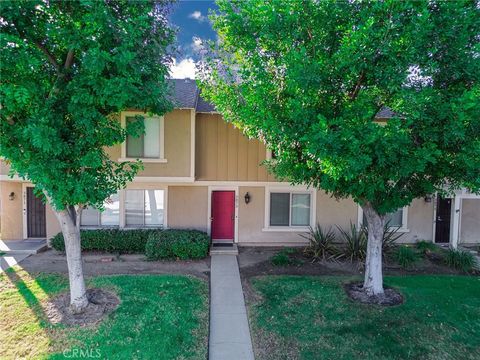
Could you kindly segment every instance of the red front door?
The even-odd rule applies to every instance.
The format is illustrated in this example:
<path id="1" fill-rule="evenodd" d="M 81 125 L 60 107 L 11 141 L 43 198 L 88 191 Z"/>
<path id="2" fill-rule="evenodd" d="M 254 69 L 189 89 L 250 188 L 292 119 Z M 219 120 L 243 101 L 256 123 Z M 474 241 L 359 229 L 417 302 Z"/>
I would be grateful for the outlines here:
<path id="1" fill-rule="evenodd" d="M 211 222 L 211 234 L 212 240 L 234 240 L 235 210 L 235 191 L 212 191 Z"/>

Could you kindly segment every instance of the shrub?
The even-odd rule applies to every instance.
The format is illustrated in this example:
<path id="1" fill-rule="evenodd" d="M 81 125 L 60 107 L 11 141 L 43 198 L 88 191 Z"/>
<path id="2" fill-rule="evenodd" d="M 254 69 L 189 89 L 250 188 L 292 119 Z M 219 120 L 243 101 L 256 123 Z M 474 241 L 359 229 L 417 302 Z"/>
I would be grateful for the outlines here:
<path id="1" fill-rule="evenodd" d="M 437 248 L 437 246 L 433 243 L 429 241 L 421 240 L 420 240 L 415 245 L 418 250 L 424 255 L 428 252 L 431 251 L 435 251 Z"/>
<path id="2" fill-rule="evenodd" d="M 448 266 L 463 272 L 470 272 L 475 269 L 476 264 L 476 260 L 473 254 L 467 251 L 457 250 L 453 249 L 449 249 L 445 257 L 445 262 Z"/>
<path id="3" fill-rule="evenodd" d="M 196 230 L 176 230 L 172 229 L 149 235 L 145 250 L 146 258 L 150 260 L 171 259 L 197 259 L 206 257 L 208 254 L 210 239 L 206 233 Z"/>
<path id="4" fill-rule="evenodd" d="M 127 230 L 123 229 L 100 229 L 96 230 L 80 230 L 81 240 L 81 246 L 82 250 L 91 251 L 103 251 L 115 253 L 144 253 L 146 245 L 149 235 L 154 234 L 161 233 L 162 229 L 131 229 Z M 65 251 L 65 247 L 63 235 L 62 233 L 57 233 L 50 241 L 53 248 L 59 251 Z"/>
<path id="5" fill-rule="evenodd" d="M 318 223 L 314 228 L 310 227 L 309 235 L 299 235 L 301 236 L 309 241 L 309 245 L 305 248 L 304 252 L 307 256 L 312 257 L 314 261 L 319 259 L 323 260 L 327 260 L 336 259 L 340 256 L 340 252 L 336 246 L 332 243 L 335 241 L 335 234 L 331 228 L 327 230 L 323 229 Z"/>
<path id="6" fill-rule="evenodd" d="M 408 268 L 412 267 L 419 258 L 418 253 L 417 255 L 416 250 L 409 246 L 404 245 L 399 247 L 398 247 L 395 253 L 395 258 L 399 265 L 404 268 Z"/>
<path id="7" fill-rule="evenodd" d="M 301 260 L 293 258 L 290 256 L 296 253 L 296 250 L 291 248 L 286 248 L 284 249 L 283 249 L 273 256 L 272 256 L 270 260 L 273 265 L 276 266 L 301 265 L 303 263 Z"/>
<path id="8" fill-rule="evenodd" d="M 363 228 L 357 229 L 356 225 L 350 222 L 350 227 L 348 231 L 338 226 L 336 227 L 339 229 L 342 239 L 346 242 L 345 247 L 343 253 L 344 256 L 352 261 L 356 260 L 361 261 L 365 260 L 366 256 L 367 242 L 367 238 L 366 233 Z"/>

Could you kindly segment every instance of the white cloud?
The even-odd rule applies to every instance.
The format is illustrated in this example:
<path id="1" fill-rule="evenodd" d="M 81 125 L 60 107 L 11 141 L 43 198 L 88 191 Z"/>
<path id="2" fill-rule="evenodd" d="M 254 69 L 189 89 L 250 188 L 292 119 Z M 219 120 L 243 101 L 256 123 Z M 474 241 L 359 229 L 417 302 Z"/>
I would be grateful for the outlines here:
<path id="1" fill-rule="evenodd" d="M 207 16 L 201 15 L 203 14 L 199 11 L 195 11 L 188 16 L 188 17 L 196 20 L 199 22 L 203 22 L 208 20 Z"/>
<path id="2" fill-rule="evenodd" d="M 197 37 L 194 37 L 193 36 L 191 45 L 190 45 L 193 50 L 193 51 L 197 52 L 203 49 L 204 48 L 203 43 L 201 38 Z"/>
<path id="3" fill-rule="evenodd" d="M 170 69 L 170 72 L 171 78 L 183 79 L 186 78 L 195 79 L 195 68 L 196 64 L 192 58 L 182 59 L 178 64 L 176 59 L 173 60 L 173 63 Z"/>

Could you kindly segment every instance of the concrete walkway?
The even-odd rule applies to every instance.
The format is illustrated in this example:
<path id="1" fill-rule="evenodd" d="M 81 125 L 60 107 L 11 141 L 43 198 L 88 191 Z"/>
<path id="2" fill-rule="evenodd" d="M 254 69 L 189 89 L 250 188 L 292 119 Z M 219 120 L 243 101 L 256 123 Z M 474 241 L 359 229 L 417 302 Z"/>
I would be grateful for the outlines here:
<path id="1" fill-rule="evenodd" d="M 209 360 L 219 360 L 254 359 L 253 349 L 250 334 L 239 270 L 236 256 L 232 255 L 211 255 L 211 285 L 210 322 L 209 355 Z"/>
<path id="2" fill-rule="evenodd" d="M 0 240 L 0 273 L 4 272 L 7 269 L 19 263 L 30 255 L 35 254 L 46 249 L 47 247 L 45 240 L 30 240 L 8 241 L 4 241 Z"/>

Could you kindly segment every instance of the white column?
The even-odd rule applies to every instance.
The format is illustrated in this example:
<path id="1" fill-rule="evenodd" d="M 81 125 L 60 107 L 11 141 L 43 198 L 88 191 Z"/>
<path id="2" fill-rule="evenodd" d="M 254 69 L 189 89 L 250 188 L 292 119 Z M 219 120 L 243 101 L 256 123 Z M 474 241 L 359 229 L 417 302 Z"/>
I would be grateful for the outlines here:
<path id="1" fill-rule="evenodd" d="M 456 249 L 458 245 L 460 219 L 460 217 L 461 197 L 455 194 L 454 201 L 452 212 L 451 233 L 451 237 L 450 244 L 452 248 Z"/>

